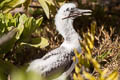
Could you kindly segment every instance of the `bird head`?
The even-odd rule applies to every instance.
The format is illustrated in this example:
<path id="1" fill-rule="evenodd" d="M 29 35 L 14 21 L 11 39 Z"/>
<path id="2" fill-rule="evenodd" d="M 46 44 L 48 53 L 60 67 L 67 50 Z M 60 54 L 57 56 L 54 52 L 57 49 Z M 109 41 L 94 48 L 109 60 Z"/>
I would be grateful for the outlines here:
<path id="1" fill-rule="evenodd" d="M 89 10 L 85 10 L 77 8 L 76 4 L 72 3 L 67 3 L 63 5 L 59 10 L 57 14 L 59 15 L 59 18 L 66 19 L 70 18 L 74 19 L 79 16 L 86 15 L 91 15 L 91 12 L 93 11 Z"/>

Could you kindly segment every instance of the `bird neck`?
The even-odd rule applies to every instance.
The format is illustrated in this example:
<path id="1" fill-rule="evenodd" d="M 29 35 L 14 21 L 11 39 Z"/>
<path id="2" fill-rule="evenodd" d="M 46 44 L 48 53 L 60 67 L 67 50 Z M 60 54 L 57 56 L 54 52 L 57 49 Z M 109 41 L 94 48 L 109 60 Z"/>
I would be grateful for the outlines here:
<path id="1" fill-rule="evenodd" d="M 71 40 L 79 37 L 77 33 L 73 27 L 73 19 L 69 18 L 68 19 L 64 19 L 60 18 L 61 17 L 56 15 L 55 21 L 56 27 L 56 28 L 61 35 L 62 35 L 65 40 Z"/>

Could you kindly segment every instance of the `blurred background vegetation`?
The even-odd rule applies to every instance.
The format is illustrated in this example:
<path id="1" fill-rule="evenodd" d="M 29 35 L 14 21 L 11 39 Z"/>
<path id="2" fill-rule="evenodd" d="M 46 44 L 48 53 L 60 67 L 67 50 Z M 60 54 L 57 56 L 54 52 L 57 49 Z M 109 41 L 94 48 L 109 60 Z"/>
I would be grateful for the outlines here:
<path id="1" fill-rule="evenodd" d="M 74 26 L 77 32 L 82 36 L 83 40 L 88 38 L 84 37 L 85 32 L 86 33 L 90 31 L 88 29 L 92 27 L 92 23 L 95 22 L 96 26 L 95 30 L 95 34 L 93 35 L 94 39 L 92 42 L 93 47 L 91 52 L 90 54 L 100 63 L 101 67 L 98 67 L 103 70 L 108 67 L 108 73 L 112 73 L 110 72 L 116 69 L 120 72 L 120 67 L 119 69 L 120 63 L 119 64 L 120 58 L 120 37 L 119 39 L 120 31 L 120 1 L 116 0 L 63 0 L 0 0 L 0 80 L 11 80 L 10 77 L 9 73 L 13 72 L 12 75 L 15 73 L 17 77 L 18 76 L 20 80 L 26 80 L 26 79 L 30 80 L 30 78 L 26 77 L 27 73 L 24 73 L 25 67 L 28 63 L 34 59 L 39 58 L 41 58 L 46 53 L 55 48 L 60 46 L 59 45 L 63 42 L 63 39 L 61 35 L 59 35 L 55 28 L 54 19 L 55 15 L 57 11 L 60 7 L 63 4 L 67 2 L 77 2 L 79 8 L 87 9 L 91 9 L 93 12 L 91 16 L 82 16 L 77 18 L 74 22 Z M 23 68 L 20 72 L 19 70 L 15 71 L 15 70 L 19 68 Z M 86 49 L 82 52 L 83 56 L 87 50 Z M 39 80 L 35 74 L 34 78 L 36 76 L 36 80 Z M 33 75 L 33 73 L 29 73 L 29 75 Z M 13 80 L 18 80 L 18 77 L 17 79 L 13 78 Z M 92 77 L 90 80 L 94 80 Z M 86 45 L 91 45 L 89 44 L 83 44 Z M 15 72 L 18 72 L 17 75 Z M 91 58 L 88 60 L 92 60 Z M 74 78 L 75 80 L 75 76 L 74 74 Z M 106 79 L 104 80 L 108 80 L 110 79 Z M 99 74 L 103 75 L 102 73 Z M 102 80 L 104 79 L 99 79 Z"/>

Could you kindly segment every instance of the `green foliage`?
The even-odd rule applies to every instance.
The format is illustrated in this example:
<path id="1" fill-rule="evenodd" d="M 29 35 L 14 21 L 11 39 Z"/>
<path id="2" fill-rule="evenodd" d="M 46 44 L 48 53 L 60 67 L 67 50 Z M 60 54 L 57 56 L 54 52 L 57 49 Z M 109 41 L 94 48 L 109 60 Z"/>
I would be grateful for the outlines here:
<path id="1" fill-rule="evenodd" d="M 26 72 L 22 69 L 18 69 L 14 71 L 13 71 L 11 75 L 9 76 L 11 76 L 11 80 L 46 80 L 43 78 L 39 75 L 33 72 Z"/>
<path id="2" fill-rule="evenodd" d="M 49 19 L 49 14 L 50 16 L 49 11 L 50 13 L 49 8 L 47 2 L 46 1 L 48 0 L 39 0 L 40 3 L 45 12 L 46 15 Z"/>
<path id="3" fill-rule="evenodd" d="M 28 18 L 27 16 L 23 14 L 24 15 L 20 16 L 19 20 L 20 18 L 20 23 L 23 24 L 24 24 L 24 28 L 23 33 L 21 36 L 21 39 L 19 40 L 26 42 L 27 42 L 29 38 L 27 37 L 31 37 L 30 36 L 36 29 L 37 28 L 39 27 L 43 19 L 44 18 L 41 18 L 37 20 L 36 20 L 32 17 Z"/>
<path id="4" fill-rule="evenodd" d="M 73 75 L 73 79 L 76 80 L 87 80 L 85 79 L 92 80 L 118 80 L 118 71 L 116 70 L 109 74 L 107 73 L 108 69 L 106 69 L 102 70 L 99 63 L 93 58 L 92 57 L 92 53 L 94 46 L 95 31 L 96 23 L 94 22 L 91 26 L 91 32 L 90 30 L 87 34 L 83 34 L 85 35 L 83 36 L 85 40 L 81 41 L 83 51 L 85 51 L 85 56 L 84 56 L 76 51 L 75 49 L 74 53 L 75 51 L 75 57 L 73 59 L 75 63 L 78 58 L 78 62 L 75 66 L 75 73 Z M 83 70 L 84 79 L 80 73 L 80 70 L 84 68 L 81 67 L 85 66 L 83 67 L 88 68 L 90 67 L 90 63 L 92 63 L 93 67 L 94 65 L 95 72 L 99 74 L 99 76 L 94 76 L 94 75 L 90 73 L 85 70 Z"/>
<path id="5" fill-rule="evenodd" d="M 0 4 L 0 10 L 2 10 L 2 12 L 7 13 L 7 12 L 21 4 L 22 4 L 27 0 L 3 0 Z"/>
<path id="6" fill-rule="evenodd" d="M 15 45 L 19 45 L 19 44 L 23 43 L 30 44 L 27 42 L 30 42 L 31 35 L 41 24 L 43 19 L 41 16 L 41 18 L 36 20 L 32 17 L 27 17 L 24 13 L 23 15 L 17 14 L 13 16 L 10 14 L 2 14 L 1 12 L 0 23 L 1 27 L 0 28 L 0 34 L 1 32 L 0 37 L 1 35 L 0 42 L 0 53 L 6 53 L 11 50 L 12 50 L 12 49 Z M 42 38 L 42 39 L 36 41 L 39 41 L 39 43 L 33 44 L 35 45 L 31 47 L 39 47 L 44 46 L 44 47 L 48 45 L 48 41 L 47 40 Z M 34 40 L 33 38 L 32 41 Z M 44 42 L 45 40 L 45 44 Z M 38 45 L 40 46 L 37 46 Z"/>
<path id="7" fill-rule="evenodd" d="M 31 43 L 24 43 L 24 42 L 20 44 L 22 45 L 26 45 L 37 48 L 43 48 L 47 46 L 48 46 L 48 40 L 42 37 L 40 38 L 33 38 L 31 41 Z"/>

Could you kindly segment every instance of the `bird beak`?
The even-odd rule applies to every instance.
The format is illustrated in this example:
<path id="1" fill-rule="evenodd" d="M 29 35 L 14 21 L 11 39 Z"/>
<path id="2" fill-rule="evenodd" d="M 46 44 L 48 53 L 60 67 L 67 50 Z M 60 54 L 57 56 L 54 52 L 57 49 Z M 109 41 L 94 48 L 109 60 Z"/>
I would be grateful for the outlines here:
<path id="1" fill-rule="evenodd" d="M 86 10 L 78 9 L 74 12 L 78 14 L 78 16 L 87 15 L 91 15 L 92 14 L 92 10 Z"/>
<path id="2" fill-rule="evenodd" d="M 91 15 L 92 14 L 92 10 L 86 10 L 75 8 L 77 9 L 71 10 L 71 11 L 70 15 L 62 19 L 67 19 L 68 18 L 80 16 L 87 15 Z"/>
<path id="3" fill-rule="evenodd" d="M 92 11 L 93 10 L 85 10 L 76 8 L 70 15 L 71 16 L 80 16 L 87 15 L 91 15 Z"/>

